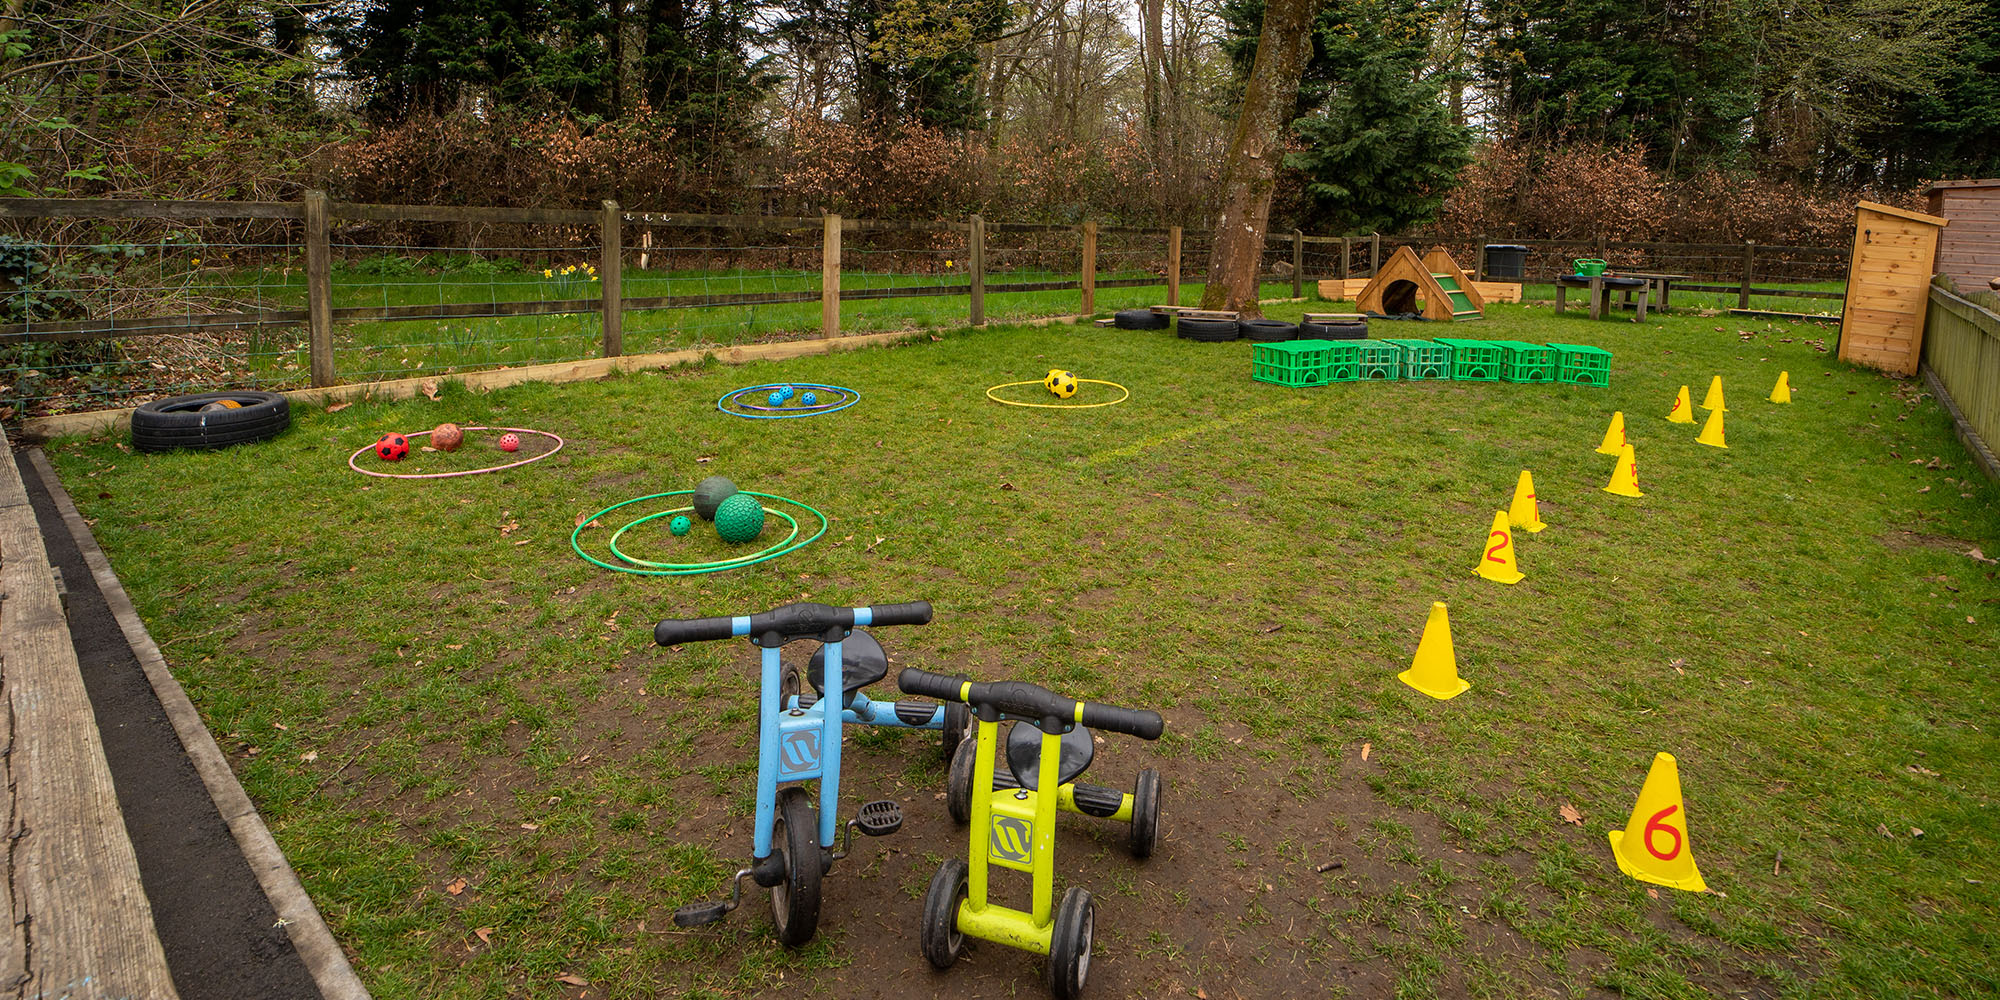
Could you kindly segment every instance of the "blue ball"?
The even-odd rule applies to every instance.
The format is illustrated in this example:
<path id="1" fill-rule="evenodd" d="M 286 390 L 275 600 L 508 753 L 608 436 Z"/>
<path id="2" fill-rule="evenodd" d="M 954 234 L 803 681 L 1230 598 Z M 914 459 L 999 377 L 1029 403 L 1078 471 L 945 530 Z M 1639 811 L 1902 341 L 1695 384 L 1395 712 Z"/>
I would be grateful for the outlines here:
<path id="1" fill-rule="evenodd" d="M 816 404 L 816 393 L 807 390 L 801 397 L 802 405 L 811 406 Z"/>
<path id="2" fill-rule="evenodd" d="M 773 391 L 768 395 L 767 400 L 768 405 L 775 407 L 784 405 L 785 401 L 785 397 L 781 392 Z"/>
<path id="3" fill-rule="evenodd" d="M 779 390 L 780 394 L 787 400 L 791 399 L 795 394 L 795 388 L 791 385 L 787 384 L 781 386 Z"/>

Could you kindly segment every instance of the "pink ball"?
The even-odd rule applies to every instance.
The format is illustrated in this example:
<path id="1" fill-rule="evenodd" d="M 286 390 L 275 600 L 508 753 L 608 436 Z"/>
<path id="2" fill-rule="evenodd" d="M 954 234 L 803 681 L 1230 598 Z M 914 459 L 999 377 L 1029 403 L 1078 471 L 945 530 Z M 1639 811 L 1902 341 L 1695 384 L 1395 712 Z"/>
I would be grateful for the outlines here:
<path id="1" fill-rule="evenodd" d="M 498 440 L 498 445 L 503 451 L 510 452 L 514 452 L 518 450 L 520 446 L 520 440 L 517 434 L 511 432 L 502 435 Z"/>

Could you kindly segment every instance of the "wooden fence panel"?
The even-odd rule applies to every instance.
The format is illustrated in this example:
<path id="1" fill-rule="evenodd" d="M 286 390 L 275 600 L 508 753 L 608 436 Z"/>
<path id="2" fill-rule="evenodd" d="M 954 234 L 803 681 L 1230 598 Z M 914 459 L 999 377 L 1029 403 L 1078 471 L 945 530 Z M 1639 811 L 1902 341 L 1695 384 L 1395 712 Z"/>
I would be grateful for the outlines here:
<path id="1" fill-rule="evenodd" d="M 2000 315 L 1938 287 L 1931 287 L 1922 350 L 1922 362 L 1942 391 L 1941 400 L 1952 412 L 1969 449 L 1979 457 L 1989 476 L 2000 478 L 2000 468 L 1996 468 L 1990 443 L 2000 440 Z"/>

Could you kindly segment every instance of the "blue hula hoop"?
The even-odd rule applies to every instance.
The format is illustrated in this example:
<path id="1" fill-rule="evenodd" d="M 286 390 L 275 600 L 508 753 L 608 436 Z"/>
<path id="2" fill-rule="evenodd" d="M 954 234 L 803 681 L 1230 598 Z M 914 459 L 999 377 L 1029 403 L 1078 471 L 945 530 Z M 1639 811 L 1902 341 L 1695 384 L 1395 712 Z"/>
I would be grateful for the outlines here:
<path id="1" fill-rule="evenodd" d="M 859 401 L 861 394 L 855 390 L 838 386 L 800 382 L 790 382 L 742 387 L 726 394 L 717 400 L 717 409 L 723 413 L 748 419 L 792 419 L 824 415 L 844 409 Z M 843 397 L 834 404 L 819 404 L 809 407 L 787 408 L 769 413 L 753 413 L 731 408 L 731 403 L 746 395 L 777 389 L 788 386 L 801 390 L 813 390 L 837 393 Z M 754 409 L 772 409 L 767 407 L 758 406 Z M 735 404 L 744 407 L 750 404 Z"/>

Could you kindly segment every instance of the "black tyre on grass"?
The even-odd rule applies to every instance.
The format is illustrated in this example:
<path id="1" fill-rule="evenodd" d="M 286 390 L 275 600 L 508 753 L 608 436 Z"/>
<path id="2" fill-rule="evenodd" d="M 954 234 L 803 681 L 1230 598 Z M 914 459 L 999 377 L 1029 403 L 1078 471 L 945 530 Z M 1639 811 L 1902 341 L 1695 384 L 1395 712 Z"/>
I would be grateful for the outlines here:
<path id="1" fill-rule="evenodd" d="M 268 439 L 290 428 L 290 401 L 281 394 L 258 391 L 238 391 L 194 394 L 144 402 L 131 413 L 131 445 L 140 452 L 162 452 L 176 449 L 209 450 Z M 201 408 L 216 403 L 236 403 L 235 407 L 205 410 Z"/>
<path id="2" fill-rule="evenodd" d="M 1280 320 L 1258 318 L 1242 320 L 1239 325 L 1241 336 L 1253 342 L 1282 342 L 1297 339 L 1300 334 L 1300 325 Z"/>
<path id="3" fill-rule="evenodd" d="M 1181 338 L 1202 342 L 1225 342 L 1235 340 L 1240 334 L 1239 324 L 1232 320 L 1220 320 L 1180 318 L 1177 322 L 1177 333 Z"/>
<path id="4" fill-rule="evenodd" d="M 1166 314 L 1156 313 L 1149 309 L 1131 309 L 1114 312 L 1114 326 L 1120 329 L 1143 330 L 1155 330 L 1168 328 L 1172 321 L 1172 317 Z"/>
<path id="5" fill-rule="evenodd" d="M 1350 322 L 1329 323 L 1300 323 L 1300 338 L 1305 339 L 1322 339 L 1331 340 L 1354 339 L 1365 339 L 1368 335 L 1368 325 L 1364 322 Z"/>

